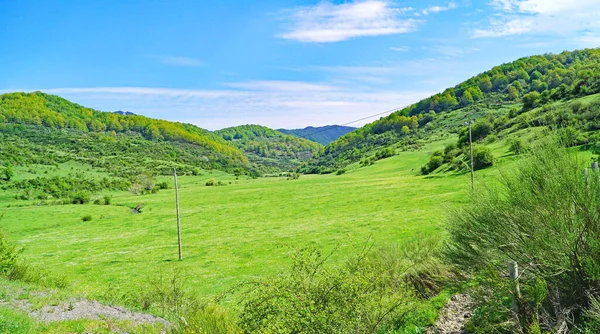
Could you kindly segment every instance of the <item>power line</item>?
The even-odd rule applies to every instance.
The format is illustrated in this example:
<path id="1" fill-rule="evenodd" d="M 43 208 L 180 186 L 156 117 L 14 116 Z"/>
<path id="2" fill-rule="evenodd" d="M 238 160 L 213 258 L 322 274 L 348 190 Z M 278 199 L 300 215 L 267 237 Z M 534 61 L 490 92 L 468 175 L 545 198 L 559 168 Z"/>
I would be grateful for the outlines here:
<path id="1" fill-rule="evenodd" d="M 358 122 L 372 118 L 386 114 L 395 112 L 403 109 L 407 106 L 404 107 L 391 109 L 387 111 L 379 113 L 365 117 L 349 122 L 339 125 L 337 126 L 345 126 Z M 307 137 L 312 136 L 319 133 L 327 131 L 332 130 L 332 128 L 328 128 L 326 129 L 322 129 L 306 135 L 304 136 Z"/>

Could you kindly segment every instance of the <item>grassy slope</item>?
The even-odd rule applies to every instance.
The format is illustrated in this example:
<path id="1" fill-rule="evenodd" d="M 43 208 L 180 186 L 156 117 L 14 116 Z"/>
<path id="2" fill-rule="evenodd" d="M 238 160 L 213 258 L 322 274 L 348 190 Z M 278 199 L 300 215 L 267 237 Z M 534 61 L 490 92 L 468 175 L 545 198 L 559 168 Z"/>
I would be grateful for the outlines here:
<path id="1" fill-rule="evenodd" d="M 442 144 L 438 142 L 425 151 L 405 153 L 379 162 L 370 167 L 352 170 L 341 176 L 304 176 L 294 181 L 278 178 L 236 181 L 229 175 L 217 173 L 196 177 L 182 177 L 180 193 L 185 261 L 176 262 L 176 237 L 174 213 L 174 190 L 164 190 L 155 195 L 135 196 L 126 192 L 114 193 L 113 206 L 80 205 L 11 207 L 23 201 L 2 201 L 0 208 L 5 214 L 1 225 L 11 239 L 25 248 L 24 255 L 33 263 L 69 276 L 83 292 L 96 292 L 110 283 L 123 287 L 132 287 L 161 271 L 167 273 L 176 268 L 182 269 L 195 290 L 203 294 L 219 293 L 248 277 L 275 272 L 288 262 L 286 255 L 296 248 L 312 244 L 329 249 L 340 243 L 342 247 L 341 255 L 350 250 L 350 245 L 361 245 L 371 236 L 378 245 L 409 241 L 417 237 L 438 236 L 442 230 L 445 209 L 466 200 L 468 177 L 462 174 L 431 178 L 415 176 L 418 167 L 428 159 L 428 153 Z M 233 182 L 225 187 L 205 187 L 207 178 Z M 142 215 L 132 215 L 129 208 L 144 202 L 145 209 Z M 90 222 L 81 222 L 80 217 L 89 213 L 95 218 Z"/>

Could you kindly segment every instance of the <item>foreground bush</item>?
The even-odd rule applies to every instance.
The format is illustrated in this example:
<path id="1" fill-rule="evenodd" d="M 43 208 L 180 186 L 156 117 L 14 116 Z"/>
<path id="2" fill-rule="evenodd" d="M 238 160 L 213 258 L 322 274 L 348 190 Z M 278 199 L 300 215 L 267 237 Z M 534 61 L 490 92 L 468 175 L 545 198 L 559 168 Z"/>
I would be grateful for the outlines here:
<path id="1" fill-rule="evenodd" d="M 531 155 L 520 162 L 514 172 L 504 174 L 500 180 L 501 185 L 492 189 L 478 189 L 471 205 L 454 213 L 450 222 L 450 241 L 447 251 L 448 258 L 462 269 L 465 274 L 474 276 L 479 287 L 473 292 L 479 305 L 473 319 L 471 331 L 480 332 L 550 331 L 585 330 L 597 332 L 600 318 L 592 310 L 600 295 L 600 182 L 597 174 L 591 174 L 586 183 L 582 170 L 582 165 L 576 154 L 560 147 L 555 143 L 546 143 L 531 149 Z M 508 261 L 516 261 L 520 267 L 521 295 L 516 293 L 515 286 L 506 276 Z M 518 313 L 511 312 L 511 296 L 517 299 Z"/>
<path id="2" fill-rule="evenodd" d="M 325 264 L 328 257 L 313 249 L 303 249 L 296 254 L 292 270 L 273 277 L 252 283 L 244 293 L 239 323 L 241 328 L 248 333 L 373 333 L 389 328 L 402 321 L 404 314 L 413 308 L 418 297 L 413 288 L 404 278 L 409 271 L 410 265 L 402 261 L 375 261 L 371 260 L 363 253 L 341 268 L 330 267 Z"/>

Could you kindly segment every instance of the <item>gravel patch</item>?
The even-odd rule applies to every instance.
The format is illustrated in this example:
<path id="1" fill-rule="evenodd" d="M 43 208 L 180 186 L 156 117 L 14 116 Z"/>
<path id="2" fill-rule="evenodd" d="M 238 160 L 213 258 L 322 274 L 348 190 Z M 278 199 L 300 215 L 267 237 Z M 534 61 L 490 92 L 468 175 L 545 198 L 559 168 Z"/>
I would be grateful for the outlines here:
<path id="1" fill-rule="evenodd" d="M 472 305 L 470 297 L 464 294 L 460 294 L 452 297 L 443 309 L 437 322 L 432 328 L 428 329 L 427 334 L 458 334 L 467 333 L 465 330 L 465 326 L 472 314 Z"/>
<path id="2" fill-rule="evenodd" d="M 152 324 L 161 323 L 168 328 L 172 326 L 171 323 L 159 317 L 148 314 L 136 312 L 132 312 L 120 307 L 104 305 L 96 301 L 82 300 L 73 300 L 55 305 L 46 305 L 36 310 L 32 310 L 32 306 L 27 300 L 15 300 L 10 303 L 12 307 L 26 312 L 34 319 L 45 322 L 52 322 L 70 320 L 88 319 L 93 320 L 108 319 L 130 321 L 136 324 L 141 324 L 148 323 Z"/>

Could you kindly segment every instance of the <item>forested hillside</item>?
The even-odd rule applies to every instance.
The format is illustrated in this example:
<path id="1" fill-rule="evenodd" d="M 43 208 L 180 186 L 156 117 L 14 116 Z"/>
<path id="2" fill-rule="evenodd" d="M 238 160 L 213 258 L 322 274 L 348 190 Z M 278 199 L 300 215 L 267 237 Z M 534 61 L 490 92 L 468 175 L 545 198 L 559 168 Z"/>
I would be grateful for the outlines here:
<path id="1" fill-rule="evenodd" d="M 464 121 L 471 118 L 486 118 L 492 127 L 490 132 L 512 126 L 516 121 L 522 127 L 557 124 L 564 126 L 572 126 L 577 130 L 586 130 L 594 120 L 597 111 L 595 106 L 582 108 L 566 108 L 554 104 L 600 92 L 600 49 L 587 49 L 577 51 L 528 57 L 495 67 L 453 87 L 345 135 L 327 146 L 323 152 L 301 168 L 302 172 L 315 173 L 331 172 L 376 153 L 383 148 L 398 147 L 403 149 L 418 148 L 423 141 L 431 140 L 433 134 L 463 132 Z M 525 112 L 541 106 L 548 106 L 535 114 Z M 584 112 L 595 113 L 584 116 Z"/>
<path id="2" fill-rule="evenodd" d="M 259 125 L 244 125 L 242 126 L 232 127 L 216 131 L 215 133 L 242 150 L 247 154 L 251 161 L 261 164 L 264 167 L 275 167 L 288 170 L 297 168 L 301 162 L 312 158 L 319 150 L 322 146 L 317 143 L 301 138 L 284 134 L 275 130 Z"/>
<path id="3" fill-rule="evenodd" d="M 346 126 L 334 125 L 327 125 L 329 126 L 315 127 L 310 126 L 303 129 L 294 129 L 290 130 L 286 129 L 278 129 L 277 131 L 281 132 L 285 134 L 291 135 L 317 142 L 323 145 L 327 145 L 332 142 L 344 135 L 357 129 L 355 128 Z"/>
<path id="4" fill-rule="evenodd" d="M 193 125 L 157 120 L 135 115 L 120 115 L 115 113 L 98 111 L 78 105 L 57 96 L 37 92 L 33 93 L 13 93 L 0 95 L 0 164 L 26 165 L 31 163 L 52 164 L 73 160 L 91 164 L 99 167 L 116 176 L 125 176 L 138 174 L 143 172 L 158 173 L 170 173 L 173 167 L 178 167 L 183 173 L 196 173 L 201 169 L 217 169 L 229 171 L 240 170 L 251 171 L 252 167 L 243 153 L 217 135 Z"/>

